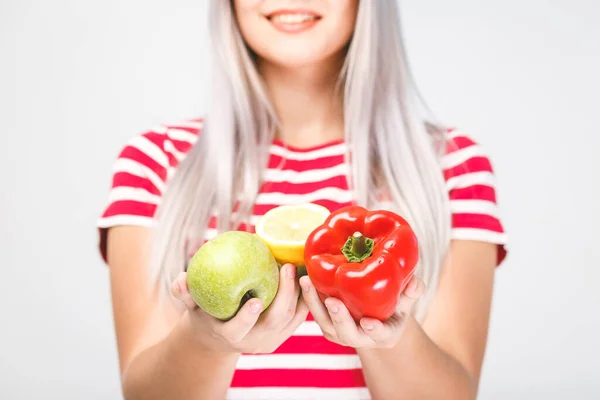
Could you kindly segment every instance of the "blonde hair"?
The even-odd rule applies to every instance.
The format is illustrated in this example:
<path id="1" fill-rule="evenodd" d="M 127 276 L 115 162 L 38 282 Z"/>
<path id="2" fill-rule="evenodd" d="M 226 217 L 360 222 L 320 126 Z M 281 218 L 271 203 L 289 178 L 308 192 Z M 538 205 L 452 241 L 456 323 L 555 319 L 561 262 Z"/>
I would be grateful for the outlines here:
<path id="1" fill-rule="evenodd" d="M 352 155 L 350 184 L 357 204 L 373 208 L 382 206 L 376 195 L 382 184 L 392 200 L 392 208 L 408 220 L 416 232 L 420 245 L 420 258 L 416 273 L 425 283 L 428 289 L 426 295 L 417 303 L 416 316 L 422 319 L 436 287 L 441 266 L 449 245 L 450 219 L 449 203 L 439 158 L 445 146 L 442 131 L 427 130 L 422 113 L 420 98 L 410 74 L 402 38 L 398 8 L 395 1 L 360 1 L 355 29 L 340 76 L 344 102 L 345 140 Z M 240 33 L 230 1 L 211 0 L 209 15 L 211 38 L 214 51 L 209 107 L 202 133 L 169 182 L 159 207 L 152 278 L 166 294 L 171 283 L 184 268 L 187 261 L 186 244 L 202 241 L 210 216 L 218 215 L 218 232 L 236 228 L 250 216 L 260 186 L 262 174 L 268 160 L 270 146 L 278 121 L 252 57 Z"/>

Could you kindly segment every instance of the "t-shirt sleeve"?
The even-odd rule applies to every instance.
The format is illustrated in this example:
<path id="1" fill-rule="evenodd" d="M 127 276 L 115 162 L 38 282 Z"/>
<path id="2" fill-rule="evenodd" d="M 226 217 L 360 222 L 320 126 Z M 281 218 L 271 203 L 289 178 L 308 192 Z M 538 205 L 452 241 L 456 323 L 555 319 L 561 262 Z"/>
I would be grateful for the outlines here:
<path id="1" fill-rule="evenodd" d="M 169 177 L 195 141 L 199 127 L 188 125 L 181 127 L 160 127 L 133 137 L 120 151 L 113 165 L 112 176 L 108 197 L 97 223 L 99 234 L 99 252 L 106 263 L 106 242 L 109 228 L 122 225 L 149 227 L 154 225 L 156 212 Z"/>
<path id="2" fill-rule="evenodd" d="M 502 220 L 497 195 L 497 182 L 493 167 L 490 159 L 482 147 L 470 137 L 463 133 L 454 130 L 449 132 L 446 154 L 443 159 L 444 175 L 449 194 L 452 217 L 452 239 L 461 240 L 474 240 L 492 243 L 499 245 L 498 260 L 498 265 L 504 260 L 507 254 L 507 237 Z"/>

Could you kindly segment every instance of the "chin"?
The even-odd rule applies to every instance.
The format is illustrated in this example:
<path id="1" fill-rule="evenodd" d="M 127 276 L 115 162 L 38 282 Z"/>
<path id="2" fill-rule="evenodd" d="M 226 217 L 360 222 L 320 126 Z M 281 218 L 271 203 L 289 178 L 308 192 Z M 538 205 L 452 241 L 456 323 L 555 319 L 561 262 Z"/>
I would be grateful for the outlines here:
<path id="1" fill-rule="evenodd" d="M 327 26 L 315 27 L 305 32 L 291 34 L 279 32 L 268 26 L 261 25 L 260 28 L 250 29 L 245 34 L 247 44 L 258 57 L 267 64 L 289 68 L 294 68 L 321 65 L 344 57 L 345 49 L 350 39 L 351 31 L 341 32 L 339 36 L 332 34 L 332 28 Z"/>
<path id="2" fill-rule="evenodd" d="M 299 68 L 319 65 L 331 59 L 331 55 L 328 54 L 307 52 L 300 49 L 284 49 L 286 50 L 275 52 L 276 51 L 271 51 L 265 54 L 258 55 L 264 60 L 270 64 L 286 68 Z"/>

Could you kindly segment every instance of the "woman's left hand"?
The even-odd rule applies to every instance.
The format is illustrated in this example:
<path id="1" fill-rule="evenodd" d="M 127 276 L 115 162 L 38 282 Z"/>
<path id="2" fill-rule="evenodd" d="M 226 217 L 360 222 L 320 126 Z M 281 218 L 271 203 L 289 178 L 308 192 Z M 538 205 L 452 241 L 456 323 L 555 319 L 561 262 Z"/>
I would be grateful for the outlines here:
<path id="1" fill-rule="evenodd" d="M 315 321 L 320 327 L 325 337 L 331 341 L 346 346 L 357 348 L 392 348 L 398 343 L 406 324 L 406 320 L 410 317 L 414 304 L 423 294 L 425 290 L 425 285 L 420 279 L 413 277 L 400 296 L 395 314 L 386 321 L 381 321 L 371 318 L 363 318 L 357 323 L 351 316 L 347 308 L 339 299 L 331 297 L 322 302 L 316 290 L 308 276 L 303 276 L 300 280 L 304 299 Z"/>

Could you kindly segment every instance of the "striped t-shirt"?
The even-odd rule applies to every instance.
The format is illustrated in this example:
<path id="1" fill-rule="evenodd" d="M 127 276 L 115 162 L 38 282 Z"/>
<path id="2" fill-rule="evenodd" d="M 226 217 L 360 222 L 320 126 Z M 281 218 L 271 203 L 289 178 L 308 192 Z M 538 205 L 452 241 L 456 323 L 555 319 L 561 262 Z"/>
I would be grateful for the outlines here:
<path id="1" fill-rule="evenodd" d="M 334 400 L 371 398 L 361 370 L 361 362 L 354 349 L 335 344 L 324 338 L 320 329 L 310 315 L 294 334 L 273 353 L 259 355 L 241 354 L 227 397 L 229 399 L 330 399 Z M 106 258 L 106 228 L 118 225 L 152 226 L 156 210 L 169 177 L 195 142 L 202 127 L 202 120 L 192 120 L 177 125 L 161 126 L 132 138 L 121 151 L 114 165 L 114 173 L 107 205 L 98 221 L 101 255 Z M 256 200 L 254 220 L 275 206 L 304 202 L 313 202 L 324 206 L 332 211 L 353 202 L 347 179 L 349 168 L 345 161 L 346 144 L 341 140 L 309 148 L 294 148 L 274 139 L 271 146 L 268 167 L 265 171 L 262 188 Z M 499 264 L 505 256 L 506 236 L 499 216 L 496 198 L 495 181 L 491 164 L 481 147 L 469 137 L 456 130 L 448 132 L 448 149 L 441 163 L 450 199 L 452 214 L 452 238 L 457 239 L 471 239 L 499 244 Z M 217 233 L 210 224 L 205 240 L 211 239 Z"/>

